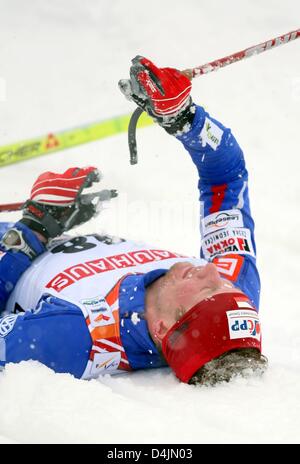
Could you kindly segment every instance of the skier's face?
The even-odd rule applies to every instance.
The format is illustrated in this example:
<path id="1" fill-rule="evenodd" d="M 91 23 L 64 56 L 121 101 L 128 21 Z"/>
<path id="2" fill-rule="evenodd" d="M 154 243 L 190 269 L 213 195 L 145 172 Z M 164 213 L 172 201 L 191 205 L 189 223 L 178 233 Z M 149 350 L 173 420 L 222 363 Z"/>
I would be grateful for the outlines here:
<path id="1" fill-rule="evenodd" d="M 209 263 L 204 266 L 195 266 L 188 262 L 182 262 L 174 264 L 167 273 L 160 280 L 160 284 L 158 287 L 157 299 L 158 305 L 162 310 L 161 314 L 165 315 L 165 321 L 166 326 L 170 327 L 186 313 L 190 309 L 196 304 L 207 298 L 217 294 L 226 292 L 240 291 L 233 286 L 231 282 L 225 279 L 221 278 L 214 264 Z"/>

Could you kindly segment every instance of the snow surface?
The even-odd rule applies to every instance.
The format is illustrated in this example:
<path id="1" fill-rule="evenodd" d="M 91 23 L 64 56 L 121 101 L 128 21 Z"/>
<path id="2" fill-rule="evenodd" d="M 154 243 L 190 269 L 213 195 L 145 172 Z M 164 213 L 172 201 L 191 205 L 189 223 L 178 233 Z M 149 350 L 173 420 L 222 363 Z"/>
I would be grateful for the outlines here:
<path id="1" fill-rule="evenodd" d="M 88 382 L 77 380 L 68 375 L 59 375 L 39 364 L 30 362 L 9 366 L 0 376 L 0 443 L 92 442 L 97 443 L 298 443 L 300 434 L 300 344 L 299 263 L 299 165 L 300 43 L 296 41 L 195 80 L 193 84 L 193 98 L 233 130 L 244 150 L 250 174 L 250 190 L 253 214 L 256 220 L 258 259 L 262 282 L 261 314 L 263 327 L 263 348 L 271 364 L 264 378 L 237 379 L 231 383 L 213 388 L 196 388 L 179 383 L 168 369 L 140 372 Z M 199 65 L 298 28 L 300 20 L 299 0 L 246 0 L 242 1 L 202 0 L 154 0 L 149 4 L 136 0 L 128 2 L 121 0 L 30 0 L 0 0 L 0 145 L 105 118 L 130 112 L 135 108 L 117 90 L 117 80 L 128 76 L 129 62 L 137 54 L 145 55 L 161 66 L 173 66 L 182 69 Z M 126 133 L 70 150 L 1 168 L 1 202 L 20 201 L 27 197 L 32 183 L 40 172 L 46 170 L 61 171 L 72 165 L 96 165 L 104 172 L 103 188 L 117 188 L 121 194 L 100 217 L 81 227 L 80 232 L 100 231 L 154 243 L 179 252 L 197 255 L 199 250 L 197 176 L 193 165 L 179 144 L 156 126 L 138 131 L 139 165 L 129 166 Z M 16 220 L 18 214 L 2 214 L 2 220 Z"/>

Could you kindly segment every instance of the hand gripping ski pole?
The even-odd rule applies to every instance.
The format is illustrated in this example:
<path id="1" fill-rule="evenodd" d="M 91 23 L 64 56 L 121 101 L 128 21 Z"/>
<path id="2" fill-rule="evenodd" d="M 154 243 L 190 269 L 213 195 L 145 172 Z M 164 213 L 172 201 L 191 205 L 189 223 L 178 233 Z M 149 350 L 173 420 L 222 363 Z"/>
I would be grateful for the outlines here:
<path id="1" fill-rule="evenodd" d="M 300 38 L 300 29 L 296 30 L 251 47 L 205 64 L 194 68 L 186 69 L 182 71 L 186 76 L 192 79 L 211 72 L 219 70 L 219 69 L 234 63 L 261 53 Z M 133 114 L 131 118 L 128 130 L 128 138 L 130 154 L 130 164 L 137 164 L 136 130 L 137 121 L 143 111 L 138 108 Z"/>
<path id="2" fill-rule="evenodd" d="M 118 196 L 118 191 L 114 189 L 110 190 L 106 189 L 98 192 L 84 194 L 80 195 L 80 199 L 82 204 L 88 204 L 92 203 L 94 199 L 99 199 L 100 202 L 108 201 Z M 0 204 L 0 213 L 3 212 L 10 212 L 22 210 L 25 203 L 26 202 L 22 202 L 18 203 Z"/>

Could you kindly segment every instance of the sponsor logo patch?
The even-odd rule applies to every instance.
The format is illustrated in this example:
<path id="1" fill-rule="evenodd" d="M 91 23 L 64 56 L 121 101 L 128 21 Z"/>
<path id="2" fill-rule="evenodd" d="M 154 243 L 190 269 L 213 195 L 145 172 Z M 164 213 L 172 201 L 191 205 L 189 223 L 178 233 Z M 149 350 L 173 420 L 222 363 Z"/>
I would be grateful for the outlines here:
<path id="1" fill-rule="evenodd" d="M 213 150 L 216 150 L 220 144 L 222 139 L 223 134 L 223 130 L 218 127 L 213 121 L 206 117 L 205 122 L 200 134 L 200 140 L 203 147 L 204 147 L 208 144 Z"/>
<path id="2" fill-rule="evenodd" d="M 227 254 L 229 255 L 219 257 L 215 257 L 212 262 L 217 266 L 218 272 L 226 277 L 227 280 L 236 281 L 238 277 L 244 261 L 244 257 L 239 255 L 231 254 Z"/>
<path id="3" fill-rule="evenodd" d="M 6 336 L 11 332 L 15 324 L 18 315 L 9 315 L 7 316 L 6 316 L 0 320 L 0 337 L 4 338 Z"/>
<path id="4" fill-rule="evenodd" d="M 243 227 L 243 220 L 241 212 L 239 209 L 232 209 L 230 210 L 226 210 L 211 214 L 202 219 L 201 221 L 204 235 L 217 231 L 224 228 L 233 227 Z"/>
<path id="5" fill-rule="evenodd" d="M 111 308 L 108 304 L 106 300 L 103 296 L 96 296 L 96 297 L 85 299 L 80 302 L 85 308 L 87 310 L 90 322 L 92 328 L 101 327 L 107 325 L 115 324 L 115 320 Z"/>
<path id="6" fill-rule="evenodd" d="M 220 254 L 230 253 L 239 254 L 245 254 L 255 256 L 253 245 L 252 243 L 250 230 L 246 228 L 230 228 L 226 229 L 223 229 L 219 232 L 215 232 L 208 235 L 202 240 L 202 247 L 205 258 L 209 259 Z"/>
<path id="7" fill-rule="evenodd" d="M 91 277 L 98 274 L 114 271 L 120 269 L 124 269 L 157 261 L 161 261 L 172 258 L 183 257 L 182 255 L 164 250 L 157 250 L 138 250 L 98 259 L 77 264 L 64 270 L 56 275 L 46 284 L 46 288 L 53 289 L 58 293 L 67 287 L 82 279 Z"/>
<path id="8" fill-rule="evenodd" d="M 108 352 L 106 353 L 96 353 L 94 356 L 93 363 L 91 367 L 91 373 L 90 371 L 91 376 L 96 377 L 101 373 L 104 373 L 118 369 L 118 367 L 120 363 L 121 357 L 121 353 L 119 352 Z"/>
<path id="9" fill-rule="evenodd" d="M 254 310 L 255 308 L 248 298 L 248 297 L 242 295 L 234 298 L 236 302 L 238 307 L 242 309 L 250 309 Z"/>
<path id="10" fill-rule="evenodd" d="M 257 312 L 253 310 L 239 310 L 227 311 L 228 326 L 229 330 L 230 339 L 253 338 L 260 341 L 261 337 L 261 332 L 259 318 Z"/>

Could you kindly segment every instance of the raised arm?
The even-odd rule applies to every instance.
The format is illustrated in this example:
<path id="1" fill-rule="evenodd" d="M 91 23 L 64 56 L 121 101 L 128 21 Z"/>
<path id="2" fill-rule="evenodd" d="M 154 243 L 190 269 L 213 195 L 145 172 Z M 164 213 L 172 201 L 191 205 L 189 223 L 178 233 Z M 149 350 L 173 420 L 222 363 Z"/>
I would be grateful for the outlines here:
<path id="1" fill-rule="evenodd" d="M 214 119 L 201 107 L 194 105 L 190 96 L 191 82 L 182 72 L 171 68 L 158 68 L 148 59 L 138 56 L 132 62 L 129 80 L 120 80 L 119 86 L 124 95 L 143 109 L 170 134 L 176 136 L 183 144 L 198 169 L 201 212 L 201 237 L 202 241 L 201 256 L 216 264 L 220 273 L 247 294 L 257 307 L 259 303 L 260 283 L 256 265 L 254 234 L 254 224 L 250 211 L 248 192 L 248 176 L 242 151 L 230 130 Z"/>
<path id="2" fill-rule="evenodd" d="M 232 281 L 246 293 L 258 307 L 259 303 L 260 283 L 259 276 L 256 266 L 256 250 L 254 232 L 254 222 L 251 215 L 248 188 L 248 175 L 242 150 L 230 130 L 214 119 L 200 106 L 195 106 L 195 116 L 190 130 L 178 137 L 189 153 L 199 173 L 199 179 L 198 186 L 200 194 L 201 224 L 200 222 L 202 244 L 201 249 L 201 256 L 217 265 L 223 276 Z"/>

